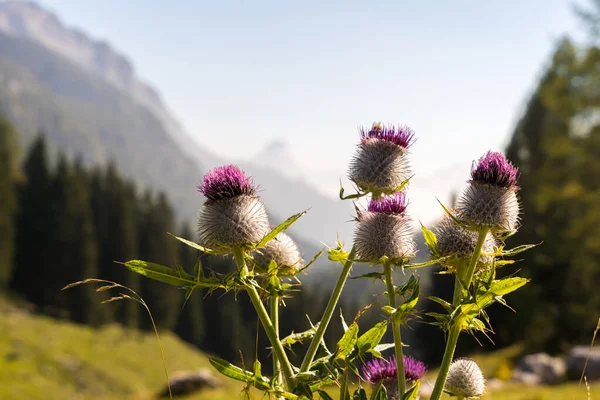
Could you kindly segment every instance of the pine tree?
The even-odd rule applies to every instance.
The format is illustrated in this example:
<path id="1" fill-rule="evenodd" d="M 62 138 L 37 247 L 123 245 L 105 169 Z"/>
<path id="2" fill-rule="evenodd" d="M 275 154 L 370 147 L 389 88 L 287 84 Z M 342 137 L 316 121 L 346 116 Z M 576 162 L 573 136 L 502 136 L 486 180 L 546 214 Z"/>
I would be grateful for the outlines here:
<path id="1" fill-rule="evenodd" d="M 53 186 L 54 215 L 55 219 L 52 251 L 48 261 L 44 276 L 50 290 L 47 304 L 55 304 L 68 310 L 69 316 L 75 322 L 97 325 L 104 322 L 104 311 L 95 295 L 93 286 L 88 285 L 82 285 L 61 293 L 60 289 L 69 283 L 97 277 L 97 249 L 90 202 L 90 195 L 88 178 L 79 160 L 74 167 L 70 166 L 65 156 L 61 154 Z"/>
<path id="2" fill-rule="evenodd" d="M 24 163 L 24 171 L 25 182 L 19 186 L 18 191 L 19 206 L 20 210 L 17 220 L 15 267 L 11 284 L 11 288 L 38 306 L 44 305 L 43 300 L 48 296 L 44 293 L 47 289 L 46 284 L 42 278 L 45 269 L 54 231 L 51 198 L 51 178 L 48 166 L 46 142 L 44 135 L 39 135 L 31 146 Z"/>
<path id="3" fill-rule="evenodd" d="M 140 276 L 130 272 L 123 266 L 116 263 L 138 258 L 137 249 L 136 202 L 135 189 L 120 176 L 114 163 L 110 163 L 104 172 L 97 170 L 93 175 L 91 185 L 92 195 L 92 207 L 98 241 L 99 252 L 98 257 L 98 273 L 101 278 L 127 286 L 137 292 L 140 286 Z M 140 307 L 136 302 L 126 301 L 112 303 L 111 308 L 114 312 L 116 320 L 130 327 L 139 327 L 140 321 Z"/>
<path id="4" fill-rule="evenodd" d="M 184 305 L 180 313 L 175 332 L 183 339 L 199 347 L 203 346 L 205 331 L 205 327 L 202 294 L 201 290 L 196 290 L 191 295 Z M 199 256 L 197 251 L 185 245 L 179 244 L 179 264 L 191 274 L 193 274 L 193 266 L 196 262 Z M 189 225 L 184 225 L 180 235 L 185 238 L 193 238 Z"/>
<path id="5" fill-rule="evenodd" d="M 17 135 L 11 124 L 0 115 L 0 231 L 2 234 L 0 236 L 0 292 L 4 290 L 9 284 L 13 268 L 14 244 L 15 216 L 17 209 L 16 189 L 14 180 L 16 175 L 15 161 L 17 158 L 17 148 L 15 145 Z"/>
<path id="6" fill-rule="evenodd" d="M 169 237 L 168 232 L 174 232 L 175 224 L 173 211 L 167 201 L 166 197 L 162 192 L 155 201 L 151 192 L 147 192 L 142 201 L 142 208 L 139 213 L 138 227 L 139 231 L 139 250 L 140 258 L 171 267 L 175 265 L 177 257 L 176 241 Z M 148 279 L 142 279 L 141 284 L 141 294 L 153 313 L 156 324 L 161 328 L 171 330 L 175 329 L 184 293 L 176 288 Z M 151 329 L 149 323 L 143 322 L 141 326 L 145 329 Z"/>

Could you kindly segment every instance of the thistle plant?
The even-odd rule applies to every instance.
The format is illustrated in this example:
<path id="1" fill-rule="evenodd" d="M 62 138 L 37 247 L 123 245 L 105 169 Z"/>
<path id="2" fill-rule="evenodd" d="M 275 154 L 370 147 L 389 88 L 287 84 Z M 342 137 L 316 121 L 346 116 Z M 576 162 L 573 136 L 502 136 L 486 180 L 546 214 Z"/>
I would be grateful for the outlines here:
<path id="1" fill-rule="evenodd" d="M 353 247 L 348 253 L 341 242 L 328 249 L 328 260 L 342 265 L 339 277 L 319 320 L 305 332 L 281 334 L 279 324 L 280 303 L 300 288 L 301 276 L 321 253 L 305 264 L 297 245 L 285 231 L 306 212 L 300 212 L 273 228 L 253 178 L 234 165 L 213 168 L 202 179 L 197 189 L 206 198 L 198 213 L 196 239 L 174 237 L 204 254 L 217 254 L 232 257 L 238 268 L 230 274 L 216 272 L 206 275 L 200 258 L 194 267 L 194 277 L 180 267 L 175 269 L 139 260 L 128 261 L 124 265 L 132 271 L 153 279 L 185 289 L 187 299 L 195 290 L 247 292 L 270 343 L 273 357 L 273 377 L 262 375 L 260 363 L 257 359 L 251 372 L 218 358 L 211 358 L 212 365 L 227 377 L 241 381 L 279 399 L 312 399 L 317 392 L 323 399 L 332 399 L 324 387 L 337 383 L 341 400 L 368 399 L 363 383 L 372 386 L 371 399 L 415 400 L 427 367 L 421 362 L 403 354 L 401 330 L 417 312 L 429 323 L 439 326 L 446 334 L 447 342 L 431 399 L 438 400 L 444 391 L 461 399 L 479 398 L 485 390 L 485 380 L 474 361 L 464 359 L 454 360 L 454 351 L 461 333 L 489 332 L 489 319 L 484 309 L 496 302 L 505 304 L 504 296 L 527 284 L 527 279 L 515 277 L 496 279 L 496 268 L 515 262 L 508 258 L 534 246 L 525 245 L 505 250 L 504 240 L 519 228 L 518 171 L 501 153 L 489 152 L 472 165 L 470 184 L 453 210 L 444 207 L 445 215 L 432 231 L 422 226 L 423 235 L 430 252 L 430 260 L 422 263 L 411 263 L 417 249 L 408 212 L 408 195 L 406 189 L 412 175 L 409 158 L 416 134 L 407 126 L 385 126 L 377 122 L 369 128 L 360 128 L 360 140 L 348 169 L 348 175 L 357 192 L 344 197 L 344 189 L 340 188 L 340 198 L 347 201 L 370 195 L 366 208 L 356 206 Z M 387 304 L 382 307 L 382 320 L 364 332 L 359 332 L 360 311 L 349 325 L 342 316 L 344 332 L 334 349 L 329 349 L 323 339 L 355 262 L 366 263 L 373 267 L 373 272 L 355 278 L 379 279 L 384 283 Z M 416 311 L 420 293 L 418 276 L 411 271 L 433 265 L 441 265 L 444 273 L 455 274 L 453 299 L 430 298 L 444 307 L 445 313 Z M 286 353 L 297 343 L 308 340 L 309 345 L 300 365 L 293 366 Z M 410 275 L 398 285 L 394 284 L 394 270 Z M 390 325 L 395 343 L 381 343 Z M 384 358 L 382 353 L 392 347 L 395 354 Z M 358 382 L 358 386 L 351 396 L 350 381 Z"/>

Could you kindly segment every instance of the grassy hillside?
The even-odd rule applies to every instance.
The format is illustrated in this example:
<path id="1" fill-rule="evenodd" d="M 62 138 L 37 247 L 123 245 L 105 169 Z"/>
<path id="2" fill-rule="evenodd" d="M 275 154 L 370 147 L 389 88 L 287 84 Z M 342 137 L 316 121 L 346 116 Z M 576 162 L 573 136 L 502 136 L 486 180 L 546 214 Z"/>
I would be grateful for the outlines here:
<path id="1" fill-rule="evenodd" d="M 155 398 L 155 394 L 163 387 L 165 380 L 160 352 L 154 335 L 127 330 L 116 326 L 111 326 L 98 330 L 31 314 L 0 298 L 0 399 L 62 399 L 105 399 L 110 400 L 125 399 L 138 400 Z M 586 387 L 575 383 L 543 387 L 529 387 L 507 383 L 500 389 L 492 390 L 484 396 L 483 400 L 575 400 L 588 398 Z M 206 356 L 168 332 L 161 335 L 168 368 L 171 374 L 178 370 L 192 370 L 210 366 Z M 193 400 L 205 399 L 220 400 L 241 398 L 242 385 L 221 379 L 224 385 L 221 389 L 203 391 L 188 399 Z M 498 376 L 498 370 L 503 361 L 512 357 L 517 349 L 513 348 L 488 355 L 475 357 L 488 378 Z M 600 383 L 591 384 L 591 399 L 600 398 Z M 257 392 L 250 395 L 252 399 L 263 399 L 262 393 Z M 435 375 L 431 373 L 426 379 L 433 382 Z M 333 388 L 329 391 L 335 398 L 337 391 Z"/>
<path id="2" fill-rule="evenodd" d="M 165 378 L 159 348 L 154 334 L 144 334 L 114 326 L 98 330 L 31 314 L 0 299 L 0 399 L 150 399 L 165 385 Z M 163 333 L 161 337 L 170 374 L 178 370 L 192 370 L 210 366 L 207 357 L 169 333 Z M 224 380 L 224 389 L 206 391 L 192 398 L 197 399 L 209 397 L 214 400 L 236 398 L 242 387 Z"/>

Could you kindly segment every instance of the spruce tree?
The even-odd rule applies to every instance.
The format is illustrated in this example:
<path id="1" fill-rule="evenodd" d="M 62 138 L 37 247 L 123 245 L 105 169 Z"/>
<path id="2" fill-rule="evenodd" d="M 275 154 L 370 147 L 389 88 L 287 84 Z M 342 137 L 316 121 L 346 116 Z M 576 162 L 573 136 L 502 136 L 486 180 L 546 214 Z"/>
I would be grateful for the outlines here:
<path id="1" fill-rule="evenodd" d="M 48 165 L 46 140 L 43 135 L 39 135 L 32 144 L 26 157 L 23 170 L 25 181 L 18 186 L 19 211 L 17 222 L 15 265 L 11 286 L 14 290 L 38 306 L 44 305 L 44 300 L 49 296 L 45 293 L 48 289 L 46 282 L 42 279 L 52 244 L 53 234 L 55 230 L 51 204 L 52 184 Z"/>
<path id="2" fill-rule="evenodd" d="M 15 161 L 17 158 L 17 148 L 15 145 L 17 135 L 11 124 L 0 115 L 0 233 L 0 292 L 7 288 L 12 274 L 13 267 L 14 247 L 15 215 L 17 211 L 17 203 L 15 181 L 16 172 Z"/>
<path id="3" fill-rule="evenodd" d="M 54 205 L 55 228 L 52 251 L 44 274 L 49 287 L 56 291 L 55 296 L 48 297 L 48 304 L 55 302 L 57 306 L 66 308 L 71 319 L 76 322 L 97 325 L 104 322 L 104 311 L 95 295 L 93 286 L 87 285 L 82 285 L 61 293 L 60 288 L 69 283 L 97 277 L 97 249 L 90 200 L 90 195 L 88 177 L 80 162 L 76 162 L 74 167 L 70 166 L 65 156 L 61 155 L 59 159 L 59 163 L 54 181 L 52 198 Z"/>
<path id="4" fill-rule="evenodd" d="M 177 258 L 176 241 L 167 234 L 175 231 L 175 224 L 173 211 L 167 200 L 166 195 L 162 193 L 156 198 L 148 191 L 144 196 L 138 222 L 139 236 L 139 252 L 140 258 L 171 267 L 175 265 Z M 142 279 L 141 284 L 141 294 L 148 305 L 154 317 L 155 323 L 162 329 L 175 330 L 183 298 L 184 292 L 178 289 L 150 279 Z M 151 325 L 147 322 L 142 322 L 142 328 L 151 330 Z"/>
<path id="5" fill-rule="evenodd" d="M 136 198 L 134 189 L 120 175 L 114 163 L 109 163 L 105 171 L 96 170 L 93 176 L 91 186 L 92 194 L 92 206 L 99 251 L 98 256 L 98 273 L 101 278 L 127 286 L 137 292 L 139 288 L 139 276 L 130 272 L 122 265 L 116 263 L 138 258 L 137 251 Z M 128 327 L 138 328 L 140 321 L 140 305 L 130 301 L 112 303 L 110 308 L 114 311 L 114 318 Z"/>

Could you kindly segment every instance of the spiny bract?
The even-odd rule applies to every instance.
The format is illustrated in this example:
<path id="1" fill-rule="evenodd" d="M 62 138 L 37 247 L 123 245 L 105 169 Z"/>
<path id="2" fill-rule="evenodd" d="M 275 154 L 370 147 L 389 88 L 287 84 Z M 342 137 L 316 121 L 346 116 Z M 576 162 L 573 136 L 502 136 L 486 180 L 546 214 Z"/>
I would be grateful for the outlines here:
<path id="1" fill-rule="evenodd" d="M 255 195 L 256 189 L 251 178 L 246 176 L 237 166 L 230 165 L 213 169 L 205 175 L 197 189 L 209 199 L 200 208 L 197 221 L 198 238 L 199 244 L 211 249 L 224 252 L 237 247 L 242 247 L 257 243 L 271 230 L 266 210 L 259 197 Z"/>
<path id="2" fill-rule="evenodd" d="M 370 130 L 361 129 L 361 142 L 358 146 L 357 151 L 350 164 L 349 173 L 349 179 L 355 183 L 361 190 L 379 195 L 383 193 L 391 193 L 410 177 L 411 173 L 407 158 L 408 148 L 413 143 L 414 133 L 409 127 L 384 127 L 379 124 L 373 124 Z"/>
<path id="3" fill-rule="evenodd" d="M 469 231 L 458 225 L 449 215 L 445 214 L 434 230 L 438 243 L 439 255 L 442 257 L 452 257 L 440 263 L 451 271 L 455 268 L 458 261 L 465 260 L 470 260 L 473 254 L 478 238 L 477 232 Z M 482 253 L 479 259 L 476 272 L 484 270 L 490 267 L 494 257 L 488 254 L 493 253 L 496 242 L 492 235 L 488 232 L 482 248 Z M 450 211 L 455 213 L 455 210 Z"/>
<path id="4" fill-rule="evenodd" d="M 409 219 L 406 213 L 407 202 L 404 193 L 399 192 L 391 196 L 371 200 L 367 210 L 358 213 L 354 237 L 354 243 L 359 260 L 377 263 L 384 255 L 394 262 L 412 257 L 416 251 L 416 247 L 413 237 Z"/>
<path id="5" fill-rule="evenodd" d="M 266 271 L 271 261 L 275 261 L 278 267 L 278 275 L 283 276 L 288 276 L 293 275 L 302 262 L 302 258 L 299 250 L 295 242 L 286 234 L 282 232 L 277 235 L 273 240 L 269 241 L 265 247 L 257 250 L 253 254 L 253 258 L 257 266 L 261 270 Z"/>

